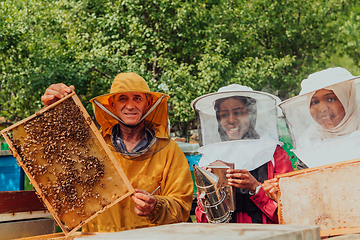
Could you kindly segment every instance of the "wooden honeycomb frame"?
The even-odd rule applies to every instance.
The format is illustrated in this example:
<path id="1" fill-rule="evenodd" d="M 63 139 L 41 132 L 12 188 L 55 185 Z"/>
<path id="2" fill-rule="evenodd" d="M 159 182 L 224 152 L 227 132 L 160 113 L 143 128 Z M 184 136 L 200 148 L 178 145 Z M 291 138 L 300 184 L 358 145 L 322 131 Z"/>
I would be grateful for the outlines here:
<path id="1" fill-rule="evenodd" d="M 9 145 L 10 150 L 16 158 L 19 165 L 25 172 L 38 195 L 63 231 L 68 236 L 72 235 L 80 228 L 100 213 L 134 193 L 134 189 L 108 146 L 83 106 L 74 91 L 68 96 L 45 108 L 33 115 L 1 131 L 1 133 Z"/>
<path id="2" fill-rule="evenodd" d="M 316 225 L 320 227 L 320 234 L 322 237 L 354 233 L 360 233 L 360 187 L 359 183 L 360 179 L 360 159 L 356 159 L 314 168 L 310 168 L 283 174 L 276 176 L 279 182 L 278 205 L 279 224 L 308 225 Z"/>

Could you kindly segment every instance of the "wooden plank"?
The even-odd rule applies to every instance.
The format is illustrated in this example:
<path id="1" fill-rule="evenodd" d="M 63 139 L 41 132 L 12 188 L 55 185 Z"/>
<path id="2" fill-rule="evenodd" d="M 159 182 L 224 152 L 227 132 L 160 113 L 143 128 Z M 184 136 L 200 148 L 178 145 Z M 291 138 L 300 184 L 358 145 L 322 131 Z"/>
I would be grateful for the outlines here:
<path id="1" fill-rule="evenodd" d="M 0 213 L 7 213 L 26 212 L 30 212 L 37 211 L 46 210 L 46 208 L 36 194 L 35 191 L 6 191 L 4 192 L 0 192 Z"/>
<path id="2" fill-rule="evenodd" d="M 356 159 L 354 159 L 340 162 L 332 164 L 325 165 L 313 168 L 309 168 L 291 172 L 286 173 L 277 175 L 275 177 L 279 179 L 279 178 L 288 177 L 304 174 L 321 170 L 329 168 L 334 168 L 332 167 L 340 166 L 353 163 L 360 162 L 360 158 Z"/>
<path id="3" fill-rule="evenodd" d="M 278 207 L 279 223 L 284 224 L 311 225 L 316 225 L 320 227 L 320 232 L 321 236 L 330 236 L 353 233 L 360 233 L 360 177 L 359 173 L 360 169 L 360 159 L 356 159 L 347 161 L 310 169 L 306 169 L 288 174 L 277 175 L 279 183 Z"/>
<path id="4" fill-rule="evenodd" d="M 158 240 L 177 240 L 175 239 L 184 240 L 196 239 L 215 240 L 223 239 L 230 240 L 255 240 L 253 239 L 270 240 L 320 240 L 319 230 L 319 226 L 301 226 L 289 225 L 267 224 L 245 224 L 247 223 L 237 224 L 231 223 L 225 224 L 193 223 L 177 223 L 173 224 L 170 224 L 145 228 L 109 233 L 103 233 L 87 238 L 90 239 L 97 239 L 101 240 L 108 239 L 135 239 Z"/>
<path id="5" fill-rule="evenodd" d="M 19 238 L 19 240 L 45 240 L 43 239 L 50 240 L 63 240 L 61 239 L 71 240 L 80 238 L 93 236 L 99 234 L 99 233 L 80 232 L 76 232 L 70 236 L 66 235 L 63 233 L 57 233 L 41 235 L 29 237 L 23 238 Z"/>
<path id="6" fill-rule="evenodd" d="M 33 186 L 60 227 L 67 236 L 74 234 L 79 228 L 102 212 L 135 192 L 116 159 L 74 92 L 49 107 L 43 108 L 37 113 L 1 131 L 18 163 L 23 169 Z"/>
<path id="7" fill-rule="evenodd" d="M 18 221 L 4 222 L 0 223 L 1 240 L 10 240 L 14 239 L 34 236 L 38 235 L 42 235 L 55 233 L 56 229 L 54 220 L 50 218 L 42 218 L 40 219 L 30 219 Z"/>
<path id="8" fill-rule="evenodd" d="M 12 155 L 10 151 L 8 150 L 1 150 L 0 152 L 0 156 L 9 156 L 10 155 L 11 156 Z"/>
<path id="9" fill-rule="evenodd" d="M 16 221 L 21 220 L 32 219 L 47 218 L 51 218 L 52 216 L 48 210 L 44 210 L 40 211 L 23 212 L 9 213 L 4 213 L 0 214 L 0 223 L 3 222 Z"/>

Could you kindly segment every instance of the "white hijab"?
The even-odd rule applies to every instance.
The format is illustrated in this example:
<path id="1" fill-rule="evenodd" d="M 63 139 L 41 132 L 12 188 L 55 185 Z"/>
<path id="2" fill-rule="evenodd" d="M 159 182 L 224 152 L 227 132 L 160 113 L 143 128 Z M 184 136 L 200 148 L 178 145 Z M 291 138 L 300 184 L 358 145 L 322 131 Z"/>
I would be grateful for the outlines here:
<path id="1" fill-rule="evenodd" d="M 331 129 L 325 129 L 317 123 L 317 128 L 322 138 L 322 139 L 335 138 L 340 136 L 347 135 L 359 129 L 360 122 L 359 121 L 359 115 L 357 107 L 356 96 L 356 88 L 353 80 L 343 82 L 323 88 L 324 89 L 333 91 L 341 103 L 345 110 L 345 115 L 341 122 L 335 127 Z M 310 106 L 311 98 L 317 91 L 313 91 L 308 94 L 308 106 Z"/>

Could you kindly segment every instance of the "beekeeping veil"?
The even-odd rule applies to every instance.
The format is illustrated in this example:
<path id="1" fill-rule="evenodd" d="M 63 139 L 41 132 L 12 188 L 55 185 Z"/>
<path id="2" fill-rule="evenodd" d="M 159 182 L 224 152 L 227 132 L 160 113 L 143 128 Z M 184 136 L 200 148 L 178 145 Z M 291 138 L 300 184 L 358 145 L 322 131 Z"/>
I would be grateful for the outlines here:
<path id="1" fill-rule="evenodd" d="M 267 162 L 273 160 L 273 155 L 277 145 L 283 145 L 278 140 L 277 120 L 276 97 L 270 94 L 262 92 L 254 91 L 251 88 L 235 84 L 218 89 L 218 92 L 204 95 L 194 100 L 191 104 L 192 108 L 195 110 L 198 121 L 199 139 L 199 143 L 200 147 L 197 151 L 203 155 L 199 163 L 200 166 L 205 166 L 217 160 L 221 160 L 230 163 L 235 163 L 235 168 L 247 169 L 249 171 L 253 170 Z M 219 107 L 223 107 L 227 99 L 235 99 L 243 103 L 248 111 L 248 120 L 244 121 L 236 120 L 234 127 L 225 131 L 220 122 L 221 115 Z M 240 129 L 247 129 L 239 140 L 228 136 L 231 131 L 236 131 Z"/>
<path id="2" fill-rule="evenodd" d="M 137 92 L 146 94 L 152 97 L 152 102 L 149 109 L 142 117 L 138 123 L 145 122 L 145 127 L 155 131 L 155 136 L 154 140 L 158 138 L 169 139 L 168 127 L 167 104 L 167 100 L 170 98 L 166 94 L 150 91 L 149 87 L 145 80 L 142 77 L 135 73 L 121 73 L 115 77 L 110 90 L 110 93 L 96 97 L 90 100 L 92 103 L 95 116 L 98 123 L 101 127 L 100 131 L 103 137 L 107 135 L 111 135 L 112 127 L 118 123 L 126 125 L 114 112 L 109 104 L 109 98 L 119 93 Z M 148 152 L 148 148 L 142 151 L 137 153 L 129 153 L 124 155 L 134 156 L 138 156 Z M 156 142 L 152 141 L 151 146 Z M 128 127 L 134 127 L 133 125 Z"/>
<path id="3" fill-rule="evenodd" d="M 343 68 L 338 67 L 324 70 L 312 74 L 306 79 L 302 81 L 301 85 L 302 89 L 298 96 L 288 99 L 280 104 L 288 124 L 293 143 L 293 150 L 297 157 L 309 167 L 315 167 L 360 157 L 360 146 L 359 121 L 359 117 L 358 106 L 359 98 L 356 94 L 358 77 L 353 76 L 350 72 Z M 310 109 L 311 104 L 319 102 L 313 98 L 319 89 L 331 90 L 343 107 L 344 111 L 336 113 L 330 108 L 326 107 L 320 111 L 316 111 L 319 115 L 313 114 L 314 118 L 312 117 Z M 324 126 L 321 121 L 329 121 L 337 116 L 341 120 L 337 125 L 330 128 Z M 329 104 L 334 99 L 324 97 Z"/>

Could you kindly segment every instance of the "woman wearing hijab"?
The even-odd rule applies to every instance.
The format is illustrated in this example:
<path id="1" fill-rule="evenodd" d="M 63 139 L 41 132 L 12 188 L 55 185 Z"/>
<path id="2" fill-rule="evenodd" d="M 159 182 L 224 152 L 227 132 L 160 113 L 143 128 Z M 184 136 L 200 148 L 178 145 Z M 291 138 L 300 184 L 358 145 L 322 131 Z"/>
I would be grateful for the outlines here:
<path id="1" fill-rule="evenodd" d="M 210 115 L 206 108 L 201 101 L 208 98 L 211 102 L 215 98 L 213 109 L 215 113 L 217 125 L 217 133 L 220 138 L 220 142 L 209 144 L 210 148 L 217 152 L 222 152 L 222 159 L 231 163 L 230 157 L 226 148 L 222 151 L 221 148 L 228 144 L 232 147 L 232 151 L 236 153 L 238 158 L 241 158 L 241 154 L 246 148 L 253 153 L 252 158 L 261 158 L 263 159 L 251 168 L 247 168 L 228 169 L 227 176 L 229 185 L 235 187 L 236 193 L 236 209 L 232 216 L 230 222 L 243 223 L 278 223 L 277 210 L 277 203 L 269 198 L 261 186 L 264 181 L 273 177 L 278 174 L 292 171 L 292 165 L 287 154 L 278 141 L 273 141 L 271 146 L 263 144 L 262 147 L 273 150 L 270 154 L 264 154 L 258 144 L 262 141 L 269 141 L 261 128 L 261 122 L 265 123 L 264 119 L 257 124 L 258 115 L 257 110 L 257 102 L 261 102 L 260 106 L 263 113 L 268 113 L 260 116 L 263 117 L 272 115 L 276 116 L 275 100 L 268 94 L 252 91 L 252 89 L 238 85 L 231 85 L 221 89 L 217 93 L 206 95 L 195 100 L 192 105 L 196 112 L 198 117 L 206 118 Z M 207 222 L 208 220 L 200 204 L 195 211 L 198 222 Z M 207 120 L 200 119 L 200 124 L 207 125 Z M 260 135 L 256 129 L 256 125 L 259 125 Z M 206 149 L 202 152 L 205 156 L 207 155 Z M 205 132 L 201 126 L 200 133 Z M 241 166 L 240 162 L 234 167 Z M 268 118 L 271 124 L 271 118 Z M 270 105 L 272 99 L 272 107 Z M 243 166 L 247 166 L 246 162 Z M 262 135 L 265 140 L 262 140 Z"/>
<path id="2" fill-rule="evenodd" d="M 294 147 L 294 151 L 300 160 L 298 162 L 298 168 L 301 169 L 308 167 L 313 167 L 351 159 L 350 155 L 347 157 L 343 154 L 346 150 L 333 141 L 344 141 L 347 136 L 358 130 L 360 125 L 359 118 L 358 107 L 356 99 L 356 86 L 354 82 L 355 77 L 345 69 L 339 68 L 331 68 L 312 74 L 306 79 L 302 81 L 301 85 L 302 89 L 299 95 L 283 102 L 280 105 L 290 126 Z M 331 149 L 336 153 L 341 153 L 342 156 L 332 154 Z M 334 142 L 334 147 L 331 147 L 331 142 Z M 327 157 L 326 153 L 329 153 Z"/>
<path id="3" fill-rule="evenodd" d="M 312 142 L 313 141 L 322 140 L 347 135 L 359 129 L 359 116 L 356 99 L 356 90 L 354 81 L 346 81 L 311 92 L 307 94 L 308 98 L 308 103 L 310 114 L 317 124 L 312 126 L 305 134 L 302 138 L 309 137 Z"/>

